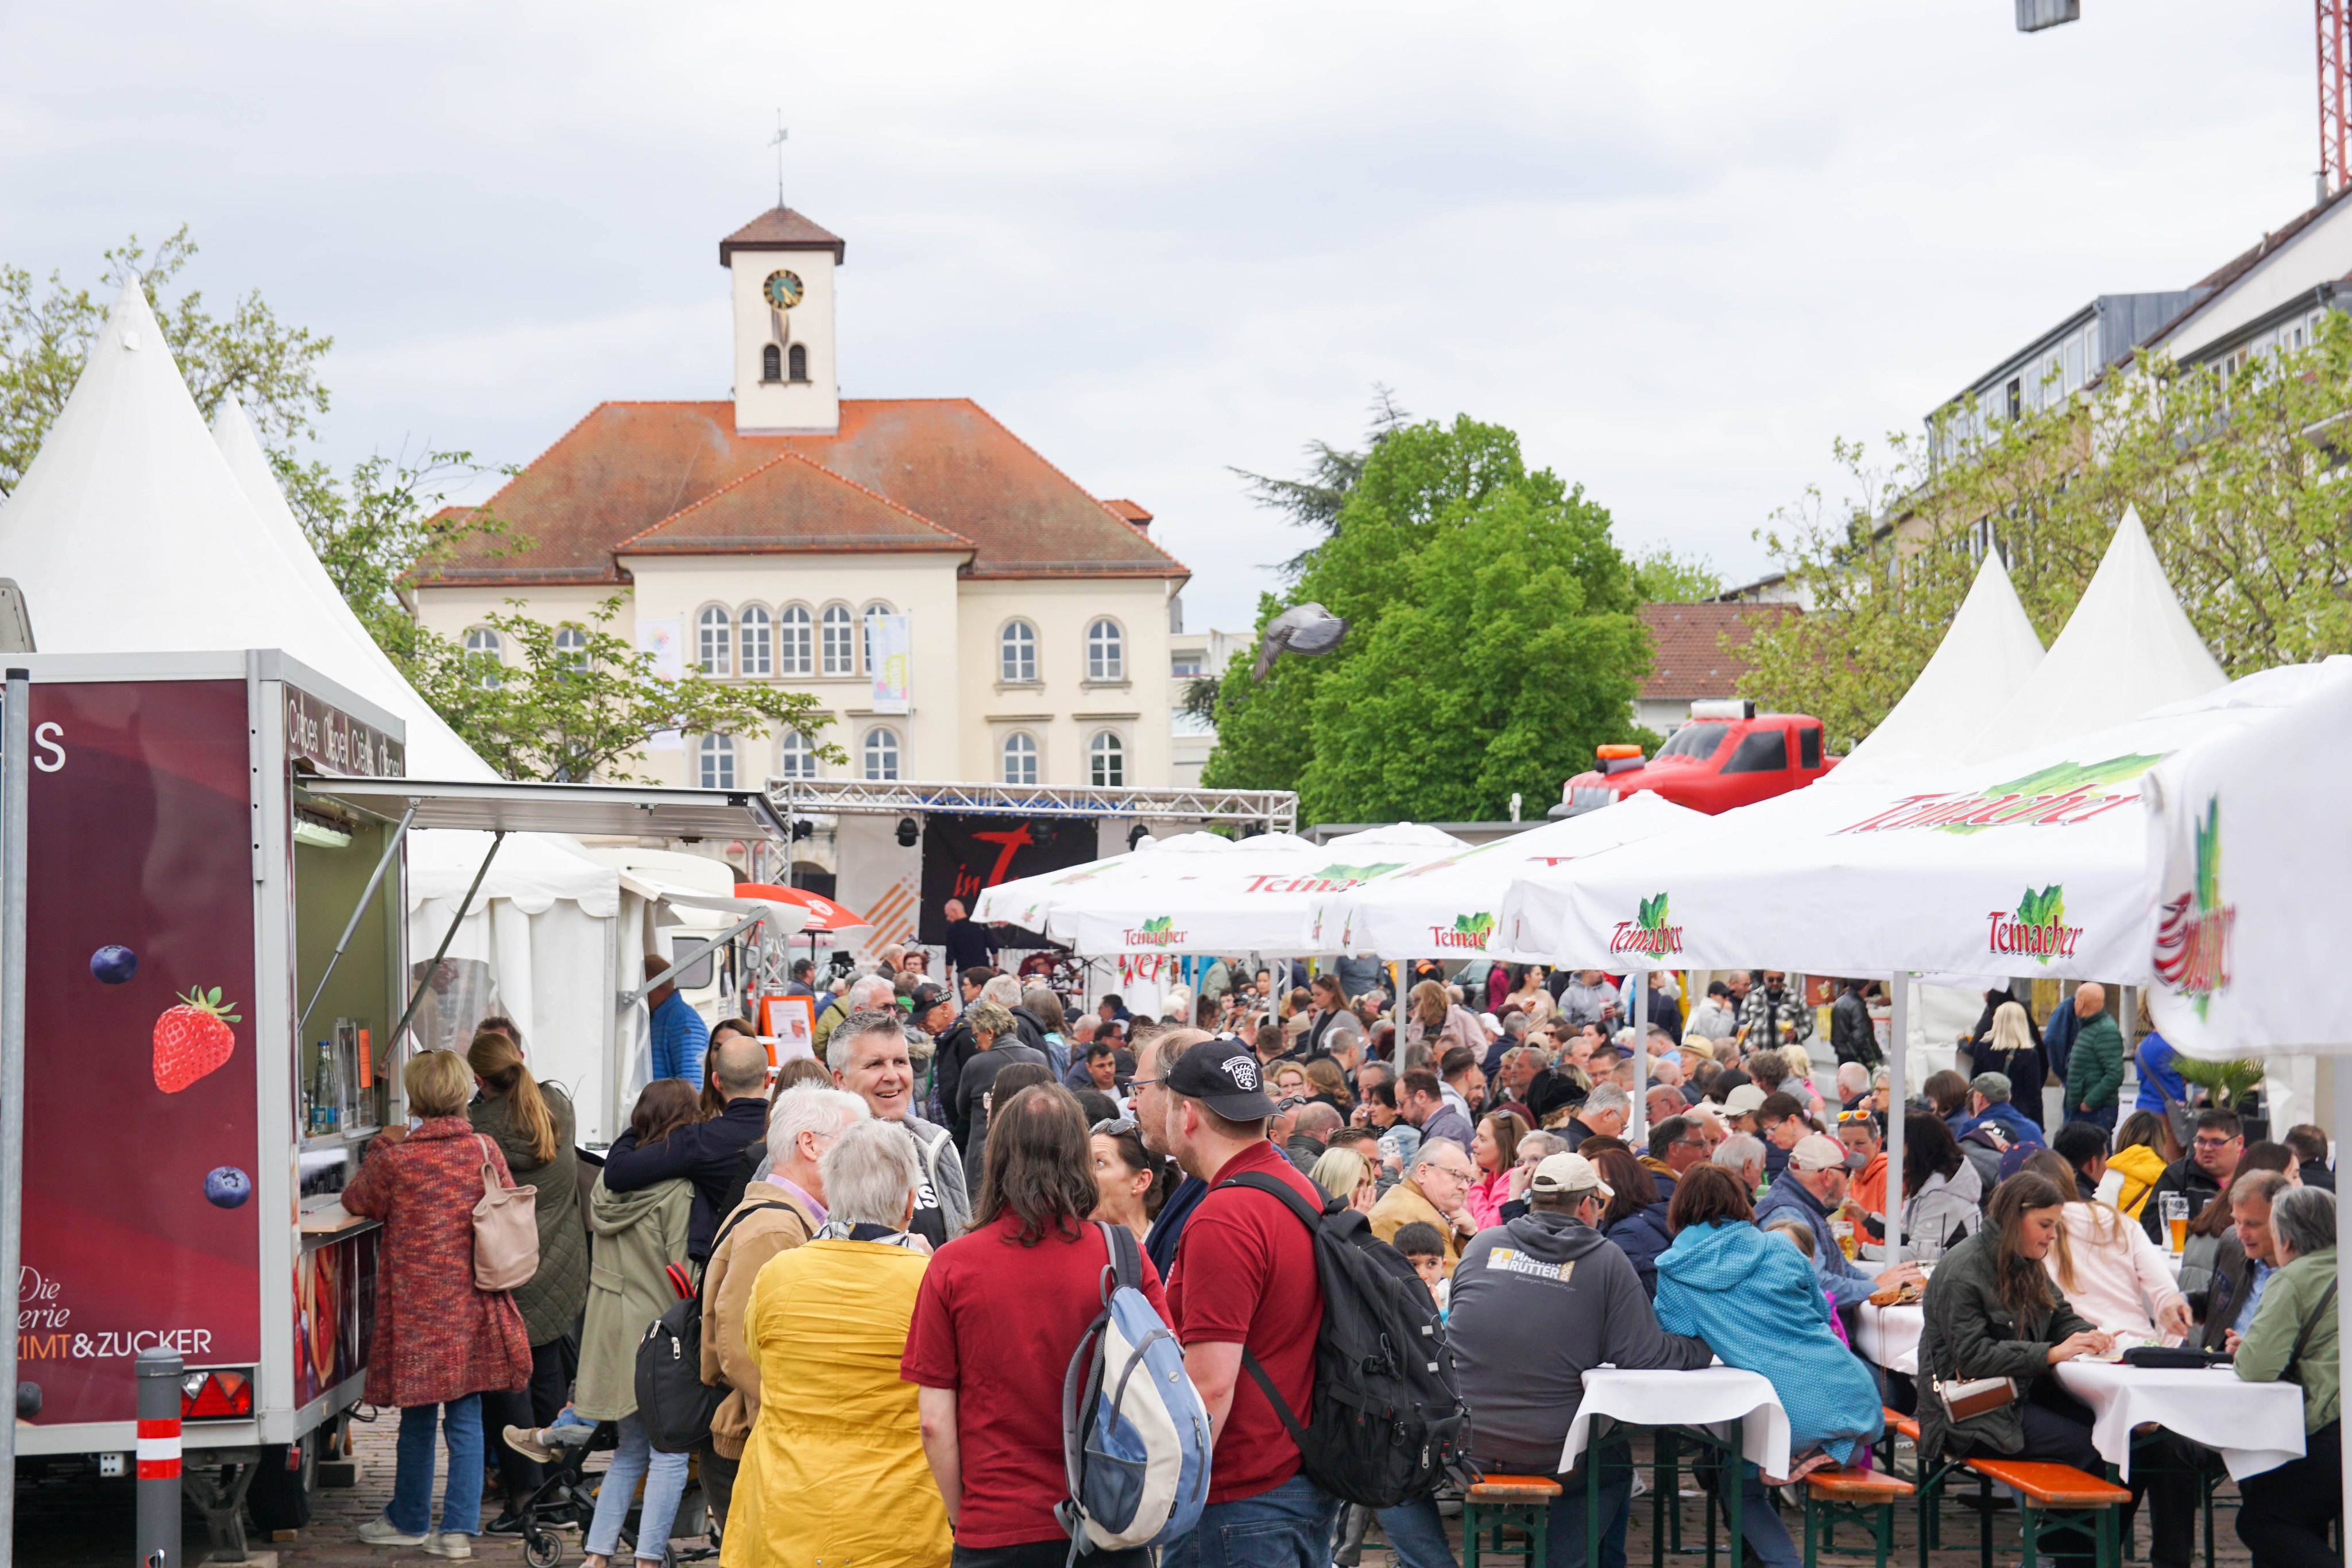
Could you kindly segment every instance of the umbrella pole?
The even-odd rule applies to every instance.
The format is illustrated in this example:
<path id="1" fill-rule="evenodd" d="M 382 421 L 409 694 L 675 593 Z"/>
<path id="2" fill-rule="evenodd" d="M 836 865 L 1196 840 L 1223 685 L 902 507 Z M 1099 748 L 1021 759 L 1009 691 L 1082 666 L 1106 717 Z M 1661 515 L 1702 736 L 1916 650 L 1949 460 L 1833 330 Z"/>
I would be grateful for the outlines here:
<path id="1" fill-rule="evenodd" d="M 1647 1027 L 1647 971 L 1629 969 L 1629 982 L 1634 994 L 1630 1017 L 1633 1034 L 1633 1057 L 1634 1074 L 1630 1141 L 1635 1145 L 1637 1153 L 1644 1152 L 1649 1130 L 1645 1099 L 1648 1086 Z"/>
<path id="2" fill-rule="evenodd" d="M 1902 1239 L 1905 1092 L 1905 1067 L 1907 1050 L 1909 1004 L 1909 977 L 1900 970 L 1890 977 L 1892 1011 L 1887 1064 L 1890 1093 L 1885 1146 L 1887 1159 L 1885 1256 L 1889 1267 L 1899 1259 Z"/>
<path id="3" fill-rule="evenodd" d="M 2352 1060 L 2337 1058 L 2333 1074 L 2333 1128 L 2339 1151 L 2345 1147 L 2348 1137 L 2352 1137 Z M 2347 1204 L 2340 1198 L 2336 1205 L 2337 1300 L 2342 1301 L 2352 1286 L 2352 1268 L 2347 1268 L 2347 1258 L 2352 1258 L 2352 1219 L 2347 1218 Z M 2347 1449 L 2343 1458 L 2344 1478 L 2347 1488 L 2352 1488 L 2352 1449 Z M 2345 1495 L 2352 1496 L 2351 1489 Z"/>

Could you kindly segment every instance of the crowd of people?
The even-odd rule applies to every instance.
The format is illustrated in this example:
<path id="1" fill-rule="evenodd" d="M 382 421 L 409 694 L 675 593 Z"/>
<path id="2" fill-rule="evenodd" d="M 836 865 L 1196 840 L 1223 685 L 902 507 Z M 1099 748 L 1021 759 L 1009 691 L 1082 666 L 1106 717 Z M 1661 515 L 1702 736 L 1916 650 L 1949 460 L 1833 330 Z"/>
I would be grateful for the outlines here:
<path id="1" fill-rule="evenodd" d="M 1869 1467 L 1886 1403 L 1918 1412 L 1922 1457 L 1988 1453 L 2095 1466 L 2089 1413 L 2048 1374 L 2127 1334 L 2231 1353 L 2240 1376 L 2304 1388 L 2307 1458 L 2242 1484 L 2238 1528 L 2262 1567 L 2321 1561 L 2339 1503 L 2332 1179 L 2317 1128 L 2248 1144 L 2234 1112 L 2198 1106 L 2143 1053 L 2138 1082 L 2162 1098 L 2116 1123 L 2104 998 L 2088 984 L 2064 1009 L 2072 1027 L 2035 1030 L 2022 998 L 1996 992 L 1955 1071 L 1894 1107 L 1863 984 L 1844 984 L 1822 1019 L 1779 972 L 1728 976 L 1686 1009 L 1674 977 L 1417 967 L 1393 997 L 1377 966 L 1316 976 L 1219 963 L 1148 1019 L 1114 998 L 1081 1013 L 1040 981 L 970 966 L 945 988 L 892 955 L 820 996 L 818 1060 L 772 1063 L 749 1022 L 670 1019 L 627 1129 L 600 1157 L 576 1150 L 569 1101 L 532 1075 L 513 1026 L 489 1019 L 466 1054 L 420 1053 L 403 1074 L 413 1122 L 373 1145 L 344 1204 L 386 1223 L 366 1398 L 402 1410 L 394 1496 L 362 1538 L 462 1559 L 474 1534 L 520 1532 L 547 1467 L 583 1442 L 613 1451 L 582 1543 L 593 1568 L 625 1550 L 657 1563 L 696 1479 L 728 1568 L 867 1561 L 1042 1568 L 1069 1559 L 1063 1391 L 1123 1228 L 1211 1425 L 1206 1503 L 1197 1527 L 1156 1552 L 1167 1568 L 1354 1563 L 1375 1528 L 1406 1568 L 1450 1568 L 1454 1558 L 1433 1496 L 1380 1510 L 1341 1505 L 1307 1470 L 1286 1414 L 1312 1409 L 1325 1306 L 1313 1233 L 1280 1190 L 1360 1228 L 1364 1246 L 1398 1254 L 1442 1318 L 1479 1468 L 1556 1476 L 1589 1370 L 1729 1364 L 1769 1379 L 1790 1419 L 1790 1474 L 1703 1459 L 1698 1479 L 1769 1568 L 1798 1562 L 1772 1494 L 1825 1466 Z M 693 1454 L 656 1448 L 637 1407 L 634 1362 L 648 1324 L 684 1298 L 698 1301 L 702 1382 L 722 1398 Z M 467 1248 L 485 1180 L 538 1188 L 539 1273 L 512 1292 L 477 1289 Z M 1589 1521 L 1583 1471 L 1565 1475 L 1548 1532 L 1551 1564 L 1581 1563 L 1588 1526 L 1622 1563 L 1633 1478 L 1622 1433 L 1596 1441 L 1601 1519 Z M 2184 1568 L 2208 1451 L 2171 1435 L 2141 1477 L 2158 1568 Z M 1920 1386 L 1863 1361 L 1847 1331 L 1865 1298 L 1925 1284 Z M 2012 1378 L 2011 1401 L 1954 1418 L 1936 1385 Z M 1904 1115 L 1899 1243 L 1891 1246 L 1885 1119 Z M 2195 1218 L 2176 1283 L 2159 1217 L 2185 1202 Z M 430 1511 L 436 1424 L 448 1454 L 438 1525 Z M 485 1524 L 478 1512 L 492 1461 L 507 1508 Z M 2063 1081 L 2065 1114 L 2044 1125 L 2043 1082 Z M 1153 1552 L 1097 1552 L 1104 1568 L 1141 1568 Z"/>

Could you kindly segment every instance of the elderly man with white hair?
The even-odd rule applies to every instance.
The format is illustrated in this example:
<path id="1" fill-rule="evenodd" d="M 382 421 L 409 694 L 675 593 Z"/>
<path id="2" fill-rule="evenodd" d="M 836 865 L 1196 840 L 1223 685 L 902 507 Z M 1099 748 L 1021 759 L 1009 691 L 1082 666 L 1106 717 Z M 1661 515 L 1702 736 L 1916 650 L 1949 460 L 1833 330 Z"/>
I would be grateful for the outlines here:
<path id="1" fill-rule="evenodd" d="M 1431 1225 L 1445 1239 L 1444 1272 L 1449 1276 L 1461 1253 L 1461 1243 L 1479 1228 L 1466 1207 L 1470 1187 L 1477 1178 L 1476 1170 L 1465 1148 L 1449 1137 L 1425 1138 L 1402 1178 L 1377 1201 L 1367 1218 L 1379 1239 L 1391 1242 L 1401 1227 L 1415 1221 Z"/>
<path id="2" fill-rule="evenodd" d="M 835 1030 L 827 1046 L 825 1061 L 835 1087 L 859 1095 L 877 1119 L 895 1125 L 914 1141 L 922 1168 L 912 1228 L 937 1248 L 961 1232 L 969 1222 L 971 1207 L 963 1164 L 949 1130 L 916 1115 L 912 1100 L 914 1064 L 901 1015 L 894 1009 L 854 1014 Z"/>
<path id="3" fill-rule="evenodd" d="M 1843 1111 L 1864 1108 L 1861 1103 L 1870 1091 L 1870 1069 L 1859 1061 L 1849 1061 L 1839 1064 L 1836 1074 L 1836 1085 Z"/>
<path id="4" fill-rule="evenodd" d="M 779 1094 L 768 1115 L 766 1134 L 770 1168 L 764 1180 L 754 1182 L 721 1225 L 704 1275 L 702 1292 L 701 1378 L 707 1385 L 730 1391 L 712 1417 L 711 1435 L 701 1447 L 701 1471 L 709 1502 L 723 1525 L 743 1447 L 759 1409 L 761 1388 L 758 1367 L 744 1342 L 744 1312 L 756 1277 L 770 1259 L 812 1240 L 828 1218 L 821 1159 L 846 1127 L 871 1115 L 866 1099 L 842 1090 L 804 1083 Z"/>
<path id="5" fill-rule="evenodd" d="M 814 1036 L 814 1049 L 821 1060 L 824 1056 L 832 1032 L 853 1013 L 880 1010 L 895 1004 L 895 981 L 891 977 L 868 974 L 856 980 L 841 997 L 837 998 L 817 1020 Z"/>
<path id="6" fill-rule="evenodd" d="M 1711 1162 L 1737 1173 L 1751 1195 L 1760 1192 L 1766 1160 L 1766 1148 L 1761 1139 L 1749 1133 L 1733 1133 L 1717 1144 L 1710 1156 Z"/>
<path id="7" fill-rule="evenodd" d="M 1559 1130 L 1573 1152 L 1587 1136 L 1622 1136 L 1632 1117 L 1632 1099 L 1628 1091 L 1613 1082 L 1603 1082 L 1593 1088 L 1578 1112 Z"/>

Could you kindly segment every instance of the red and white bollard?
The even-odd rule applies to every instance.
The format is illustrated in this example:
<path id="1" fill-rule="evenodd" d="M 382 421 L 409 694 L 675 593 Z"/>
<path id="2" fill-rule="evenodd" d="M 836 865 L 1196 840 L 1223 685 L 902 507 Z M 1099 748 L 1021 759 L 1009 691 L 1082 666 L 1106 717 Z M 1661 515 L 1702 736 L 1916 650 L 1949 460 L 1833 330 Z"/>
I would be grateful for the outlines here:
<path id="1" fill-rule="evenodd" d="M 182 1487 L 181 1356 L 174 1353 L 148 1349 L 137 1355 L 136 1448 L 136 1542 L 140 1568 L 182 1568 L 181 1500 Z"/>

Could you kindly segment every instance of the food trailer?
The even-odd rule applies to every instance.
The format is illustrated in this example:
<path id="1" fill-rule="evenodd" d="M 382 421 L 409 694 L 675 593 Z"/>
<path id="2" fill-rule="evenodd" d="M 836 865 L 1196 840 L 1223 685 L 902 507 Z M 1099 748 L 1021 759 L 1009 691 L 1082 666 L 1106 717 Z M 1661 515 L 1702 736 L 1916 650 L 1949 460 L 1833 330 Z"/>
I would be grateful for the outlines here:
<path id="1" fill-rule="evenodd" d="M 64 1469 L 128 1475 L 136 1448 L 133 1364 L 142 1350 L 166 1348 L 182 1356 L 186 1492 L 208 1516 L 216 1547 L 243 1553 L 242 1508 L 266 1531 L 306 1522 L 321 1458 L 335 1455 L 361 1393 L 373 1319 L 379 1226 L 344 1214 L 337 1198 L 374 1133 L 406 1117 L 399 1079 L 430 954 L 407 952 L 403 841 L 419 829 L 488 829 L 489 853 L 516 831 L 720 840 L 776 837 L 782 826 L 759 793 L 408 779 L 401 719 L 275 650 L 178 653 L 11 655 L 31 671 L 24 1158 L 16 1448 L 21 1475 Z"/>

